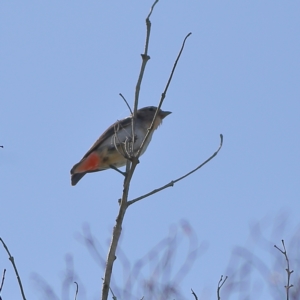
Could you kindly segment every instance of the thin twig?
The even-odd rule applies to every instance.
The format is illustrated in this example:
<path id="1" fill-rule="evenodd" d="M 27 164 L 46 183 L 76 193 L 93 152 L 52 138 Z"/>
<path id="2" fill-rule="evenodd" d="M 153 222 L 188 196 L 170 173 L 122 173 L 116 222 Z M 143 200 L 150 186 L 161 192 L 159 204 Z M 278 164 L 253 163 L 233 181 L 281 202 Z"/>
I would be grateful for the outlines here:
<path id="1" fill-rule="evenodd" d="M 78 291 L 78 283 L 76 282 L 74 282 L 76 285 L 75 300 L 77 299 Z"/>
<path id="2" fill-rule="evenodd" d="M 141 200 L 169 187 L 173 187 L 174 185 L 174 184 L 190 175 L 195 172 L 202 167 L 212 159 L 216 156 L 222 147 L 223 143 L 223 136 L 224 135 L 220 134 L 220 143 L 219 147 L 216 152 L 212 155 L 205 161 L 194 169 L 186 174 L 180 177 L 175 180 L 173 180 L 167 184 L 161 187 L 150 192 L 139 197 L 134 199 L 127 202 L 127 206 L 129 206 L 134 203 Z"/>
<path id="3" fill-rule="evenodd" d="M 121 142 L 119 138 L 118 133 L 120 130 L 120 124 L 122 124 L 118 121 L 116 122 L 118 122 L 114 127 L 114 134 L 113 139 L 115 150 L 121 155 L 125 158 L 128 159 L 130 158 L 130 156 L 127 151 L 125 143 L 126 143 L 126 139 L 125 142 Z M 126 131 L 126 128 L 122 127 L 122 130 Z M 120 150 L 119 148 L 120 146 Z"/>
<path id="4" fill-rule="evenodd" d="M 125 98 L 122 94 L 123 93 L 119 93 L 119 94 L 122 98 L 126 104 L 131 114 L 132 116 L 133 114 L 133 113 L 130 106 Z"/>
<path id="5" fill-rule="evenodd" d="M 220 291 L 222 287 L 226 281 L 228 277 L 229 276 L 225 276 L 224 281 L 223 279 L 223 275 L 221 275 L 221 277 L 218 283 L 217 294 L 218 300 L 222 299 L 221 298 L 220 295 Z"/>
<path id="6" fill-rule="evenodd" d="M 112 288 L 110 287 L 109 286 L 110 291 L 112 294 L 112 298 L 113 300 L 117 300 L 117 298 L 113 292 Z"/>
<path id="7" fill-rule="evenodd" d="M 165 98 L 166 94 L 167 91 L 170 84 L 175 70 L 178 62 L 179 60 L 185 45 L 185 43 L 187 39 L 192 33 L 190 33 L 192 32 L 188 33 L 184 39 L 183 44 L 182 42 L 182 46 L 175 62 L 168 81 L 164 91 L 162 95 L 162 99 L 161 101 Z"/>
<path id="8" fill-rule="evenodd" d="M 198 300 L 198 298 L 194 291 L 192 290 L 194 289 L 191 289 L 192 293 L 195 298 L 195 300 Z"/>
<path id="9" fill-rule="evenodd" d="M 112 297 L 113 300 L 117 300 L 117 298 L 113 292 L 112 288 L 110 286 L 109 289 L 113 296 Z M 103 277 L 102 280 L 104 280 Z"/>
<path id="10" fill-rule="evenodd" d="M 144 146 L 145 145 L 148 138 L 156 120 L 158 113 L 161 107 L 166 96 L 167 91 L 170 84 L 175 70 L 185 45 L 187 38 L 192 34 L 190 33 L 185 37 L 178 55 L 173 66 L 172 70 L 165 88 L 164 92 L 162 93 L 160 101 L 154 116 L 152 122 L 142 143 L 137 153 L 136 157 L 138 158 L 140 155 Z"/>
<path id="11" fill-rule="evenodd" d="M 282 243 L 284 251 L 279 248 L 278 246 L 274 245 L 274 247 L 280 251 L 285 257 L 287 265 L 286 271 L 287 273 L 287 285 L 285 285 L 286 293 L 286 299 L 289 300 L 289 291 L 292 286 L 294 285 L 290 284 L 290 279 L 291 275 L 294 271 L 290 269 L 289 259 L 287 253 L 284 242 L 284 240 L 282 240 Z"/>
<path id="12" fill-rule="evenodd" d="M 3 272 L 2 279 L 0 289 L 0 293 L 1 293 L 4 283 L 6 270 L 5 268 Z"/>
<path id="13" fill-rule="evenodd" d="M 3 246 L 8 254 L 9 258 L 9 260 L 10 260 L 12 264 L 18 281 L 22 296 L 23 300 L 27 300 L 26 299 L 23 288 L 20 276 L 19 275 L 16 265 L 14 261 L 14 257 L 13 256 L 12 257 L 8 248 L 4 242 L 2 238 L 0 238 L 1 243 L 2 241 Z"/>

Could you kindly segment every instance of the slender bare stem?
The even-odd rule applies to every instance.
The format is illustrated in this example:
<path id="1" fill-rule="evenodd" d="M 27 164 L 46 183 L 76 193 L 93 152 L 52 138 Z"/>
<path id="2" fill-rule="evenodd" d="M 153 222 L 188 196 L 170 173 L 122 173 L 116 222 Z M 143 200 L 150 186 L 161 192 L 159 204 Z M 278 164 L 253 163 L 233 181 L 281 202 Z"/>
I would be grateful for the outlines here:
<path id="1" fill-rule="evenodd" d="M 186 174 L 180 177 L 175 180 L 173 180 L 165 185 L 150 192 L 134 199 L 127 202 L 127 206 L 129 206 L 134 203 L 148 197 L 169 187 L 173 187 L 174 185 L 174 184 L 190 175 L 195 172 L 202 167 L 212 159 L 216 156 L 222 147 L 223 143 L 223 136 L 224 135 L 220 134 L 220 143 L 219 147 L 215 153 L 209 157 L 209 158 L 194 169 Z"/>
<path id="2" fill-rule="evenodd" d="M 125 98 L 122 94 L 123 93 L 119 93 L 119 94 L 122 98 L 126 104 L 131 114 L 133 115 L 133 113 L 130 106 Z"/>
<path id="3" fill-rule="evenodd" d="M 13 256 L 12 257 L 8 248 L 4 242 L 2 238 L 0 238 L 1 243 L 2 241 L 3 246 L 8 254 L 9 258 L 9 259 L 11 262 L 13 266 L 18 282 L 21 292 L 23 300 L 27 300 L 26 299 L 23 288 L 20 276 L 19 275 Z"/>
<path id="4" fill-rule="evenodd" d="M 76 285 L 75 298 L 73 299 L 77 300 L 78 290 L 78 283 L 76 282 L 74 282 Z"/>
<path id="5" fill-rule="evenodd" d="M 110 287 L 110 291 L 112 294 L 112 298 L 113 300 L 117 300 L 117 298 L 113 292 L 113 291 Z"/>
<path id="6" fill-rule="evenodd" d="M 290 284 L 290 280 L 291 274 L 295 271 L 291 270 L 290 269 L 290 265 L 289 260 L 285 246 L 284 241 L 285 240 L 282 240 L 283 250 L 281 250 L 278 246 L 274 245 L 274 247 L 280 251 L 285 257 L 287 265 L 286 271 L 287 273 L 287 285 L 285 285 L 286 293 L 286 299 L 289 300 L 289 291 L 292 286 L 294 285 Z"/>
<path id="7" fill-rule="evenodd" d="M 192 34 L 190 33 L 185 37 L 178 55 L 174 64 L 172 70 L 165 88 L 163 93 L 162 93 L 160 101 L 154 116 L 152 122 L 142 143 L 136 156 L 139 157 L 146 142 L 150 134 L 151 130 L 153 130 L 153 127 L 159 111 L 161 107 L 166 96 L 167 91 L 170 84 L 175 70 L 185 45 L 187 38 Z"/>
<path id="8" fill-rule="evenodd" d="M 196 300 L 198 300 L 198 298 L 194 291 L 193 290 L 192 288 L 191 291 L 195 299 Z"/>
<path id="9" fill-rule="evenodd" d="M 141 84 L 143 77 L 146 65 L 150 57 L 148 54 L 149 42 L 150 38 L 151 26 L 150 18 L 152 14 L 153 10 L 155 6 L 158 2 L 160 0 L 156 0 L 151 7 L 150 11 L 146 19 L 146 31 L 147 29 L 146 36 L 146 40 L 145 44 L 144 53 L 140 56 L 142 56 L 142 63 L 140 71 L 137 82 L 135 94 L 134 111 L 134 116 L 136 116 L 137 106 L 138 108 L 138 102 Z"/>
<path id="10" fill-rule="evenodd" d="M 2 279 L 0 287 L 0 293 L 1 293 L 4 283 L 6 270 L 5 268 L 3 271 Z"/>
<path id="11" fill-rule="evenodd" d="M 153 10 L 155 6 L 158 2 L 160 0 L 156 0 L 151 7 L 150 11 L 146 19 L 146 40 L 145 45 L 144 52 L 145 53 L 141 54 L 142 59 L 142 62 L 141 67 L 136 86 L 135 94 L 134 109 L 132 117 L 132 145 L 134 145 L 135 141 L 135 134 L 134 130 L 135 126 L 135 120 L 138 107 L 139 95 L 142 81 L 147 62 L 151 58 L 148 54 L 149 43 L 150 37 L 151 27 L 151 23 L 150 18 L 152 14 Z"/>
<path id="12" fill-rule="evenodd" d="M 217 291 L 217 295 L 218 299 L 219 300 L 221 299 L 220 295 L 220 291 L 222 287 L 226 281 L 228 277 L 229 276 L 225 276 L 224 280 L 223 281 L 223 276 L 222 274 L 218 283 Z"/>

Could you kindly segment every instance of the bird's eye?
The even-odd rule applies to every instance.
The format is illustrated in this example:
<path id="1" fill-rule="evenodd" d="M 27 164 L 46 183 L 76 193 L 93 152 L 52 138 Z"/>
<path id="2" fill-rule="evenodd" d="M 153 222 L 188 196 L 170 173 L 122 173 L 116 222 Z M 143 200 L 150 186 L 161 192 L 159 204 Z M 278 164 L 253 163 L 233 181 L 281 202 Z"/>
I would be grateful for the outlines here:
<path id="1" fill-rule="evenodd" d="M 150 106 L 149 111 L 154 111 L 154 109 L 155 108 L 151 107 Z"/>

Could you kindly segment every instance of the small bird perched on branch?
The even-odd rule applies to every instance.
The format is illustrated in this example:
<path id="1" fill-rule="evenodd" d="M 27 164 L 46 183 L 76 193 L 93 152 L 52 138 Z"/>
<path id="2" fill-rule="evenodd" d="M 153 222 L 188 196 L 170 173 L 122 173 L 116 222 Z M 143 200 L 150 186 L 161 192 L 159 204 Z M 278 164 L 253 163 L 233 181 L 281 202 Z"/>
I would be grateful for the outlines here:
<path id="1" fill-rule="evenodd" d="M 134 144 L 132 148 L 132 115 L 115 123 L 108 128 L 99 138 L 90 149 L 83 157 L 80 162 L 74 165 L 70 172 L 71 174 L 71 183 L 73 186 L 77 184 L 80 179 L 87 173 L 95 172 L 110 169 L 114 169 L 122 173 L 118 168 L 126 165 L 126 160 L 137 153 L 144 139 L 153 120 L 157 107 L 149 106 L 137 110 L 136 118 L 134 124 Z M 140 156 L 144 153 L 150 142 L 153 133 L 162 122 L 165 117 L 172 112 L 159 110 L 152 129 L 142 150 Z"/>

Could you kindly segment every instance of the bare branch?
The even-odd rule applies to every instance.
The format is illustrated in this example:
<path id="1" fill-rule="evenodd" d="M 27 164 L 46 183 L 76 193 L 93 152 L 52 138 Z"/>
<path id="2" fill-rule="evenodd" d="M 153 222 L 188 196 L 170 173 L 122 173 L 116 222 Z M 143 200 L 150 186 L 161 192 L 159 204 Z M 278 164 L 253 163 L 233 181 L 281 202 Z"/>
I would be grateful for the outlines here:
<path id="1" fill-rule="evenodd" d="M 138 158 L 141 153 L 143 148 L 150 133 L 153 128 L 153 125 L 156 119 L 159 110 L 162 104 L 165 97 L 175 69 L 183 49 L 186 40 L 189 35 L 185 38 L 179 54 L 176 60 L 174 65 L 170 76 L 165 89 L 162 95 L 159 106 L 156 112 L 151 125 L 136 155 L 132 155 L 128 161 L 127 159 L 126 170 L 126 174 L 123 185 L 123 194 L 120 203 L 120 207 L 118 216 L 116 220 L 116 223 L 113 229 L 113 234 L 108 254 L 102 291 L 102 300 L 106 300 L 108 297 L 109 290 L 112 272 L 113 264 L 116 257 L 115 255 L 119 239 L 121 234 L 122 228 L 122 224 L 128 204 L 128 197 L 130 182 L 136 167 L 139 162 Z M 136 86 L 134 108 L 132 117 L 131 130 L 131 141 L 128 142 L 132 144 L 132 149 L 134 149 L 135 137 L 134 128 L 135 130 L 135 120 L 137 111 L 139 95 L 142 80 L 145 69 L 147 62 L 150 58 L 148 51 L 151 27 L 150 17 L 156 4 L 159 2 L 156 0 L 153 4 L 151 8 L 150 12 L 146 19 L 146 28 L 147 26 L 146 40 L 144 52 L 142 55 L 142 63 L 139 75 Z M 115 136 L 115 141 L 117 138 Z"/>
<path id="2" fill-rule="evenodd" d="M 168 88 L 170 84 L 175 70 L 178 62 L 179 60 L 185 45 L 185 43 L 187 39 L 192 33 L 190 33 L 192 32 L 188 33 L 184 39 L 184 40 L 182 44 L 182 46 L 175 62 L 172 70 L 168 81 L 164 91 L 162 95 L 161 102 L 161 104 L 166 95 Z"/>
<path id="3" fill-rule="evenodd" d="M 122 98 L 126 104 L 131 114 L 132 116 L 133 114 L 133 113 L 130 106 L 125 98 L 122 94 L 123 93 L 119 93 L 119 94 Z"/>
<path id="4" fill-rule="evenodd" d="M 113 292 L 114 291 L 110 288 L 112 287 L 109 288 L 111 293 L 112 293 L 113 296 L 112 297 L 113 300 L 117 300 L 117 298 Z"/>
<path id="5" fill-rule="evenodd" d="M 124 186 L 123 193 L 120 205 L 119 213 L 116 220 L 116 223 L 113 229 L 113 233 L 111 242 L 108 254 L 106 263 L 105 274 L 103 282 L 102 295 L 102 300 L 107 300 L 108 296 L 111 278 L 113 266 L 113 264 L 116 258 L 115 254 L 122 229 L 122 225 L 125 214 L 127 207 L 127 202 L 130 182 L 134 171 L 136 166 L 138 162 L 134 157 L 130 169 L 129 168 L 129 162 L 127 163 L 126 170 L 127 174 L 126 174 L 123 186 Z"/>
<path id="6" fill-rule="evenodd" d="M 175 70 L 185 45 L 186 39 L 192 34 L 190 33 L 185 37 L 178 55 L 174 64 L 170 75 L 164 91 L 161 96 L 161 98 L 158 106 L 154 116 L 152 122 L 142 143 L 140 147 L 136 156 L 138 158 L 150 134 L 151 130 L 153 130 L 153 127 L 157 117 L 159 111 L 161 107 L 166 96 L 167 91 L 170 84 Z"/>
<path id="7" fill-rule="evenodd" d="M 285 257 L 287 265 L 286 271 L 287 273 L 287 285 L 285 286 L 286 292 L 286 299 L 289 300 L 289 291 L 292 286 L 294 285 L 290 284 L 290 279 L 291 275 L 294 271 L 290 269 L 289 259 L 287 253 L 284 242 L 284 240 L 282 240 L 283 250 L 281 250 L 278 246 L 274 245 L 274 247 L 280 251 Z"/>
<path id="8" fill-rule="evenodd" d="M 220 291 L 222 287 L 226 281 L 228 277 L 227 275 L 224 279 L 223 281 L 223 276 L 222 274 L 218 283 L 217 294 L 218 300 L 222 299 L 221 298 L 220 295 Z"/>
<path id="9" fill-rule="evenodd" d="M 1 293 L 4 283 L 5 277 L 6 269 L 4 269 L 2 277 L 2 279 L 0 287 L 0 293 Z"/>
<path id="10" fill-rule="evenodd" d="M 194 291 L 192 290 L 194 289 L 191 289 L 192 293 L 195 298 L 195 300 L 198 300 L 198 298 Z"/>
<path id="11" fill-rule="evenodd" d="M 146 19 L 146 40 L 145 45 L 144 52 L 145 53 L 141 54 L 142 59 L 142 62 L 141 67 L 136 86 L 135 97 L 134 106 L 134 110 L 132 116 L 132 133 L 132 145 L 134 145 L 135 141 L 135 134 L 134 130 L 135 126 L 135 120 L 137 112 L 138 107 L 139 95 L 142 81 L 146 66 L 147 63 L 150 58 L 148 54 L 149 42 L 150 39 L 151 25 L 150 17 L 156 4 L 157 4 L 159 0 L 156 0 L 151 7 L 150 11 Z"/>
<path id="12" fill-rule="evenodd" d="M 127 207 L 127 202 L 130 182 L 135 169 L 138 162 L 138 158 L 132 157 L 131 162 L 127 161 L 126 168 L 126 174 L 125 179 L 123 185 L 123 194 L 121 199 L 119 213 L 117 218 L 116 223 L 113 229 L 113 233 L 106 264 L 105 273 L 103 282 L 102 295 L 102 300 L 106 300 L 108 297 L 109 290 L 112 272 L 113 264 L 116 257 L 115 255 L 119 239 L 121 234 L 123 221 Z M 159 0 L 156 0 L 153 4 L 151 8 L 150 12 L 146 19 L 146 28 L 147 26 L 146 40 L 144 52 L 142 55 L 142 63 L 139 75 L 136 86 L 134 108 L 132 119 L 132 127 L 131 131 L 132 141 L 131 140 L 133 146 L 135 142 L 135 134 L 134 130 L 135 126 L 135 119 L 137 111 L 139 95 L 142 80 L 145 69 L 147 62 L 150 58 L 148 55 L 148 51 L 150 34 L 151 26 L 150 17 L 153 11 L 154 7 Z"/>
<path id="13" fill-rule="evenodd" d="M 219 147 L 216 152 L 205 161 L 194 169 L 186 174 L 180 177 L 175 180 L 173 180 L 167 184 L 161 187 L 150 192 L 139 197 L 134 199 L 127 202 L 127 206 L 129 206 L 134 203 L 148 197 L 169 187 L 173 187 L 174 185 L 174 184 L 190 175 L 195 172 L 202 167 L 212 159 L 216 156 L 222 147 L 223 143 L 223 136 L 224 135 L 220 134 L 220 143 Z"/>
<path id="14" fill-rule="evenodd" d="M 22 296 L 23 300 L 27 300 L 26 299 L 23 288 L 20 276 L 19 275 L 16 265 L 14 261 L 14 257 L 13 256 L 12 257 L 8 248 L 4 242 L 2 238 L 0 238 L 1 243 L 2 241 L 3 246 L 8 254 L 9 258 L 9 260 L 10 260 L 12 264 L 18 281 Z"/>
<path id="15" fill-rule="evenodd" d="M 74 299 L 76 300 L 77 299 L 78 291 L 78 283 L 77 282 L 73 282 L 76 284 L 76 288 L 75 297 Z"/>
<path id="16" fill-rule="evenodd" d="M 146 40 L 145 44 L 144 53 L 140 56 L 142 56 L 142 63 L 140 71 L 137 82 L 135 95 L 134 110 L 134 118 L 136 115 L 136 111 L 137 111 L 139 95 L 141 84 L 143 77 L 146 65 L 151 56 L 148 55 L 149 39 L 150 39 L 151 25 L 150 18 L 152 14 L 153 10 L 155 6 L 158 2 L 160 0 L 156 0 L 151 7 L 150 11 L 146 19 Z"/>

